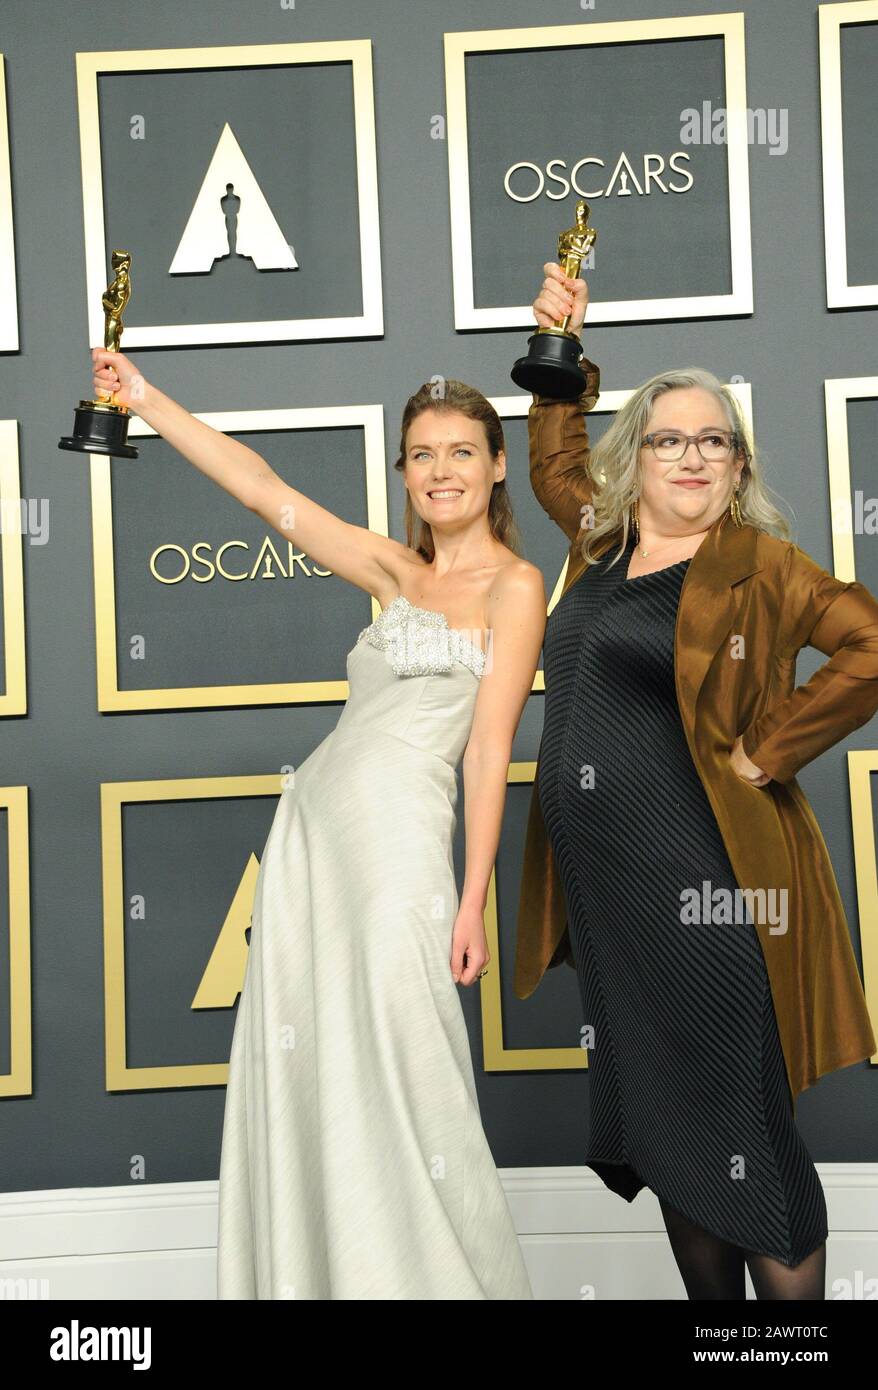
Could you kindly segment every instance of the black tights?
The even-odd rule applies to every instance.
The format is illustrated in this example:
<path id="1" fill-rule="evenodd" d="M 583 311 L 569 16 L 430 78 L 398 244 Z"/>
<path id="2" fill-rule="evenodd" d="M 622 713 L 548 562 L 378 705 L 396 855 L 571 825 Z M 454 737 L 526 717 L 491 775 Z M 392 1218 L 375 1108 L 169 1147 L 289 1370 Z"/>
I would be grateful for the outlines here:
<path id="1" fill-rule="evenodd" d="M 760 1300 L 823 1300 L 825 1296 L 825 1242 L 793 1268 L 767 1255 L 747 1251 L 712 1234 L 694 1224 L 659 1198 L 660 1205 L 673 1253 L 690 1300 L 742 1300 L 746 1298 L 745 1264 L 749 1270 L 756 1297 Z"/>

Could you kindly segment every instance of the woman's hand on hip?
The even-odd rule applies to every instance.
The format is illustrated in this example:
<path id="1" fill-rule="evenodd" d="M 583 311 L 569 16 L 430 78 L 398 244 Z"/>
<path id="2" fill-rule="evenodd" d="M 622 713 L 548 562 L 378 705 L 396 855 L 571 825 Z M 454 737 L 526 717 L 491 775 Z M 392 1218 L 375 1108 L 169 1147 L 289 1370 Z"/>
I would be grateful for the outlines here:
<path id="1" fill-rule="evenodd" d="M 741 780 L 758 787 L 763 786 L 771 780 L 770 776 L 751 761 L 743 751 L 743 735 L 738 735 L 731 749 L 730 760 L 732 769 Z"/>

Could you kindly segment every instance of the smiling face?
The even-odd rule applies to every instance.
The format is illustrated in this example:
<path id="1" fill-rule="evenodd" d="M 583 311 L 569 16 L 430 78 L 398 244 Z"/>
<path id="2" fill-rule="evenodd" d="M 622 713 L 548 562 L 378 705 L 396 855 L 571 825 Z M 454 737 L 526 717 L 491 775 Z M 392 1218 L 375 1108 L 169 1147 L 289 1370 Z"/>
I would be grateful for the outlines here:
<path id="1" fill-rule="evenodd" d="M 744 460 L 732 450 L 716 461 L 704 462 L 694 441 L 688 444 L 684 456 L 676 462 L 662 462 L 648 445 L 641 445 L 642 491 L 640 501 L 641 518 L 661 532 L 684 534 L 708 528 L 728 505 L 736 481 L 740 481 Z M 701 387 L 667 390 L 654 402 L 645 433 L 707 436 L 717 429 L 731 434 L 733 427 L 719 398 Z"/>
<path id="2" fill-rule="evenodd" d="M 429 525 L 455 529 L 461 522 L 469 522 L 487 512 L 494 483 L 505 477 L 506 465 L 505 454 L 501 451 L 495 460 L 491 456 L 484 424 L 463 414 L 429 409 L 417 414 L 407 430 L 405 469 L 405 481 L 415 510 Z"/>

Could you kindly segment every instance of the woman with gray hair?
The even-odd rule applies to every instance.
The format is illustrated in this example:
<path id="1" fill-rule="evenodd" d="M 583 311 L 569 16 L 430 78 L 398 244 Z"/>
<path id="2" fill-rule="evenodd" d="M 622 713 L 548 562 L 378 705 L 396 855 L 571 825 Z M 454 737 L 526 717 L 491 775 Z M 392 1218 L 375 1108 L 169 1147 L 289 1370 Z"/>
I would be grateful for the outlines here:
<path id="1" fill-rule="evenodd" d="M 770 498 L 733 392 L 700 368 L 663 372 L 633 392 L 597 445 L 590 449 L 583 416 L 598 400 L 599 371 L 585 359 L 587 388 L 579 403 L 536 397 L 529 413 L 532 485 L 542 505 L 572 541 L 564 593 L 549 618 L 544 643 L 545 719 L 525 850 L 514 988 L 521 998 L 532 993 L 546 969 L 565 959 L 577 968 L 589 1054 L 591 1132 L 586 1161 L 609 1188 L 631 1201 L 644 1185 L 654 1191 L 690 1299 L 744 1299 L 746 1264 L 759 1299 L 824 1298 L 827 1209 L 818 1174 L 794 1122 L 794 1096 L 819 1075 L 870 1056 L 876 1045 L 826 845 L 794 774 L 798 768 L 867 720 L 878 707 L 878 604 L 862 584 L 838 581 L 790 542 L 788 523 Z M 533 314 L 541 327 L 571 315 L 570 328 L 580 330 L 588 303 L 587 285 L 549 262 Z M 832 657 L 802 688 L 794 689 L 796 652 L 809 643 Z"/>

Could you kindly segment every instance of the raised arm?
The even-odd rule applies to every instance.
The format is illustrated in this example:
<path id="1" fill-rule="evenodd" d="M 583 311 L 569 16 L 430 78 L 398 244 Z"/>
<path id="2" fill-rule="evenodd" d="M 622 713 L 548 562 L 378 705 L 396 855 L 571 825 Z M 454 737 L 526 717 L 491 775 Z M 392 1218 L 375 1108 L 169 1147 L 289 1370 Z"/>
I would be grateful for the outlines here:
<path id="1" fill-rule="evenodd" d="M 581 365 L 586 377 L 586 388 L 578 399 L 563 401 L 535 394 L 528 413 L 530 479 L 533 490 L 542 507 L 572 541 L 578 536 L 582 522 L 582 507 L 591 501 L 592 483 L 588 472 L 589 442 L 584 416 L 597 404 L 600 387 L 600 370 L 594 363 L 583 357 Z M 546 327 L 570 314 L 569 328 L 576 333 L 582 328 L 588 304 L 588 289 L 585 279 L 567 279 L 558 263 L 549 262 L 544 267 L 545 279 L 533 306 L 534 317 L 539 326 Z"/>
<path id="2" fill-rule="evenodd" d="M 572 541 L 576 539 L 582 524 L 582 508 L 592 500 L 592 483 L 588 473 L 589 441 L 584 413 L 593 408 L 599 393 L 599 368 L 584 359 L 581 365 L 588 372 L 588 386 L 581 397 L 570 402 L 534 395 L 528 414 L 529 464 L 531 486 L 542 507 Z"/>
<path id="3" fill-rule="evenodd" d="M 807 681 L 770 707 L 743 732 L 741 747 L 748 758 L 777 782 L 789 782 L 803 766 L 863 724 L 878 710 L 878 601 L 859 581 L 842 582 L 818 565 L 796 545 L 790 544 L 782 586 L 783 612 L 789 616 L 781 655 L 792 661 L 803 646 L 809 645 L 831 657 Z"/>
<path id="4" fill-rule="evenodd" d="M 319 565 L 383 601 L 403 571 L 408 548 L 365 527 L 346 522 L 288 484 L 252 449 L 201 420 L 146 381 L 125 355 L 95 348 L 92 352 L 95 391 L 115 391 L 115 400 L 133 411 L 207 477 L 297 545 Z"/>

